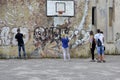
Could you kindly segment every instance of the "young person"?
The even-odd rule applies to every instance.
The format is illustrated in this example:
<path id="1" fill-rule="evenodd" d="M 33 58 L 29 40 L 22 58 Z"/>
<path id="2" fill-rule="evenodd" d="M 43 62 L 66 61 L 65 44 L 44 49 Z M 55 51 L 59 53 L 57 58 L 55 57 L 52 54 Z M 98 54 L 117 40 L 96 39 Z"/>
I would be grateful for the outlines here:
<path id="1" fill-rule="evenodd" d="M 95 38 L 97 46 L 96 45 L 97 49 L 98 57 L 98 62 L 103 62 L 101 61 L 105 62 L 104 57 L 104 35 L 100 33 L 100 29 L 98 29 L 97 31 L 97 35 L 96 33 L 94 37 Z"/>
<path id="2" fill-rule="evenodd" d="M 90 40 L 89 38 L 90 46 L 91 54 L 92 58 L 91 62 L 95 62 L 94 55 L 95 57 L 94 53 L 96 45 L 96 44 L 93 31 L 90 31 Z"/>
<path id="3" fill-rule="evenodd" d="M 25 59 L 26 57 L 25 47 L 23 39 L 23 35 L 24 34 L 20 33 L 20 28 L 17 29 L 17 34 L 15 36 L 16 41 L 17 39 L 18 45 L 18 54 L 20 59 L 21 57 L 21 48 L 22 48 L 24 56 Z"/>
<path id="4" fill-rule="evenodd" d="M 68 60 L 70 60 L 69 45 L 69 43 L 68 45 L 69 41 L 68 37 L 64 34 L 62 34 L 61 40 L 62 44 L 62 48 L 63 52 L 64 61 L 66 61 L 68 57 Z"/>

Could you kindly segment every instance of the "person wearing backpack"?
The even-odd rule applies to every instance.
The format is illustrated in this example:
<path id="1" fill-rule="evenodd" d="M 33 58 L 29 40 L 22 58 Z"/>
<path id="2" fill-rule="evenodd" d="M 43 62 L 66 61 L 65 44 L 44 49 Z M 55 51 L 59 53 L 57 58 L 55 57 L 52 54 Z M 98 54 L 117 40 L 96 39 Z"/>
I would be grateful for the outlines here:
<path id="1" fill-rule="evenodd" d="M 89 35 L 90 33 L 89 43 L 90 41 L 90 47 L 92 59 L 91 62 L 95 62 L 94 55 L 95 57 L 94 53 L 96 45 L 96 44 L 93 31 L 90 31 Z"/>
<path id="2" fill-rule="evenodd" d="M 97 29 L 97 34 L 95 34 L 94 38 L 95 38 L 97 50 L 98 56 L 98 62 L 106 62 L 104 59 L 104 36 L 105 35 L 101 34 L 100 29 Z"/>
<path id="3" fill-rule="evenodd" d="M 103 31 L 99 32 L 103 35 Z M 104 52 L 105 50 L 105 44 L 104 46 Z"/>

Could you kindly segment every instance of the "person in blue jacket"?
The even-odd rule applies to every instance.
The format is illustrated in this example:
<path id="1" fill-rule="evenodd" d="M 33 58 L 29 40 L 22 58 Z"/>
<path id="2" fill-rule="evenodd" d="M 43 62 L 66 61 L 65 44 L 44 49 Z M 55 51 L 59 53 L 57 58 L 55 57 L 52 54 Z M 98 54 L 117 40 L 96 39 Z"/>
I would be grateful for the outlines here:
<path id="1" fill-rule="evenodd" d="M 70 59 L 69 46 L 69 40 L 67 36 L 65 35 L 67 34 L 62 34 L 61 39 L 62 44 L 63 56 L 65 62 L 68 58 L 69 61 Z"/>

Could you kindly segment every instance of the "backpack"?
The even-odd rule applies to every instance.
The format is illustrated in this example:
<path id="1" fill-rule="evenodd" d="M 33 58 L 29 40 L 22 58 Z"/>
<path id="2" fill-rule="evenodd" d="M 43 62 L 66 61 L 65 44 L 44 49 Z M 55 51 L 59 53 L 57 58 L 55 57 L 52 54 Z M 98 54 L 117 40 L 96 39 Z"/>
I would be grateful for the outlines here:
<path id="1" fill-rule="evenodd" d="M 102 46 L 102 41 L 101 43 L 100 39 L 97 40 L 97 46 L 99 46 L 97 47 Z"/>

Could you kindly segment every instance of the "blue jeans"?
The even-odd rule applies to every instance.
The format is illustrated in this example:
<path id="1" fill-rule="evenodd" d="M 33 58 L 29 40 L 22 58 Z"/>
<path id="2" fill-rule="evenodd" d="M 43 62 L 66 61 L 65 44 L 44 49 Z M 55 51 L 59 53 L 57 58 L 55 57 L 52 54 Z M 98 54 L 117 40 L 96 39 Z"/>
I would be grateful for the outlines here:
<path id="1" fill-rule="evenodd" d="M 24 57 L 26 57 L 25 47 L 24 44 L 22 45 L 18 45 L 18 54 L 20 58 L 21 56 L 21 49 L 22 47 Z"/>
<path id="2" fill-rule="evenodd" d="M 100 46 L 98 47 L 97 45 L 97 51 L 98 55 L 100 55 L 104 54 L 104 46 Z"/>

